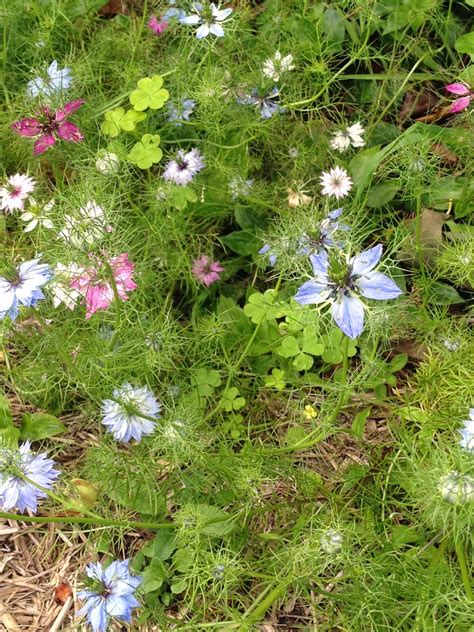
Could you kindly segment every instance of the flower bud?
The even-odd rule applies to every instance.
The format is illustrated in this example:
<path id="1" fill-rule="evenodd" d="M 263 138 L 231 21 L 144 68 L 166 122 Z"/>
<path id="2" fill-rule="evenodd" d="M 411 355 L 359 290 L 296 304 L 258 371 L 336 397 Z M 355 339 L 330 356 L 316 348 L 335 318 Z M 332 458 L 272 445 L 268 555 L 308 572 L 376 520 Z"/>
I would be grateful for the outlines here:
<path id="1" fill-rule="evenodd" d="M 117 154 L 110 152 L 106 152 L 98 158 L 96 162 L 96 167 L 99 172 L 104 175 L 111 175 L 115 174 L 119 171 L 120 165 L 120 160 Z"/>

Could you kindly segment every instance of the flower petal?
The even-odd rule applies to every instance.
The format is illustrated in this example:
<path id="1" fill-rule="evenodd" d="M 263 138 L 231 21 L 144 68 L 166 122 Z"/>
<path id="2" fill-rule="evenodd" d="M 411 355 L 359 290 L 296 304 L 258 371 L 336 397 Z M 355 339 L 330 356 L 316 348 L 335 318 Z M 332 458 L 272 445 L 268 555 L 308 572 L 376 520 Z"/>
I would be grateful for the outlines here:
<path id="1" fill-rule="evenodd" d="M 458 82 L 450 84 L 449 84 L 445 86 L 445 90 L 451 93 L 459 95 L 466 95 L 470 93 L 470 91 L 469 87 L 462 83 Z"/>
<path id="2" fill-rule="evenodd" d="M 351 259 L 352 275 L 354 277 L 368 273 L 376 266 L 380 259 L 383 249 L 380 244 L 359 254 Z"/>
<path id="3" fill-rule="evenodd" d="M 331 309 L 334 320 L 343 333 L 352 339 L 356 338 L 363 332 L 364 318 L 364 307 L 362 303 L 359 299 L 348 294 L 344 294 L 340 299 L 334 302 Z"/>
<path id="4" fill-rule="evenodd" d="M 322 280 L 327 280 L 327 276 L 329 264 L 328 253 L 323 250 L 318 253 L 310 255 L 310 259 L 315 277 Z"/>
<path id="5" fill-rule="evenodd" d="M 48 148 L 53 146 L 56 141 L 52 134 L 44 134 L 34 143 L 34 149 L 33 154 L 38 155 L 45 152 Z"/>
<path id="6" fill-rule="evenodd" d="M 21 136 L 28 137 L 32 137 L 36 136 L 40 134 L 42 129 L 40 123 L 36 119 L 32 118 L 26 118 L 12 124 L 11 126 L 13 130 Z"/>
<path id="7" fill-rule="evenodd" d="M 74 142 L 79 142 L 84 138 L 81 132 L 77 126 L 72 123 L 68 121 L 64 121 L 58 126 L 57 133 L 60 138 L 67 141 Z"/>
<path id="8" fill-rule="evenodd" d="M 79 108 L 86 102 L 81 99 L 67 103 L 63 108 L 56 110 L 55 116 L 55 120 L 58 122 L 62 121 Z"/>
<path id="9" fill-rule="evenodd" d="M 211 33 L 217 37 L 222 37 L 225 35 L 224 30 L 220 24 L 215 23 L 210 26 L 210 33 Z"/>
<path id="10" fill-rule="evenodd" d="M 471 96 L 465 96 L 467 97 L 462 97 L 454 101 L 451 106 L 449 111 L 452 113 L 457 113 L 465 109 L 469 106 L 471 100 Z"/>
<path id="11" fill-rule="evenodd" d="M 359 277 L 355 282 L 361 293 L 364 297 L 377 300 L 383 300 L 396 298 L 404 292 L 397 286 L 395 282 L 386 275 L 379 272 L 370 272 L 369 274 Z"/>
<path id="12" fill-rule="evenodd" d="M 197 29 L 196 34 L 196 38 L 198 39 L 202 39 L 207 36 L 210 32 L 210 28 L 208 24 L 203 24 Z"/>
<path id="13" fill-rule="evenodd" d="M 201 19 L 199 15 L 191 15 L 183 18 L 179 21 L 183 24 L 190 25 L 195 25 L 200 23 Z"/>
<path id="14" fill-rule="evenodd" d="M 315 280 L 311 280 L 301 285 L 298 291 L 294 298 L 300 305 L 317 304 L 324 302 L 328 297 L 328 289 L 326 285 L 321 283 L 317 283 Z"/>

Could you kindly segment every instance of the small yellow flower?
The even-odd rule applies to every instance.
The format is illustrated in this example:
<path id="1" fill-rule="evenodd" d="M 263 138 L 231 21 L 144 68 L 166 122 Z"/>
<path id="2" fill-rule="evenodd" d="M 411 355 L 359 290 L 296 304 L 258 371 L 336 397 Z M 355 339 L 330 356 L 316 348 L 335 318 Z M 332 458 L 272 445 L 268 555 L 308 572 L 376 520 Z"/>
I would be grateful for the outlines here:
<path id="1" fill-rule="evenodd" d="M 316 409 L 312 406 L 310 405 L 306 405 L 304 409 L 304 416 L 306 420 L 310 420 L 316 417 L 317 413 Z"/>

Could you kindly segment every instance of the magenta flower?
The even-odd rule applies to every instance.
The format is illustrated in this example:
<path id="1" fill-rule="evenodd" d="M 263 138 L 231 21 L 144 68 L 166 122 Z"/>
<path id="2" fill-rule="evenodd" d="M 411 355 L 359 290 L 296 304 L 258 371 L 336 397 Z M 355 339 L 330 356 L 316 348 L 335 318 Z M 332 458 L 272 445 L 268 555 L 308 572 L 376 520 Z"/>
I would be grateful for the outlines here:
<path id="1" fill-rule="evenodd" d="M 474 96 L 470 89 L 467 85 L 458 82 L 445 86 L 445 90 L 453 94 L 461 96 L 453 102 L 450 107 L 449 111 L 452 113 L 456 113 L 460 112 L 468 107 L 470 103 Z"/>
<path id="2" fill-rule="evenodd" d="M 97 310 L 107 310 L 115 298 L 114 288 L 110 278 L 112 272 L 118 296 L 122 300 L 128 300 L 128 296 L 127 292 L 136 289 L 137 286 L 133 279 L 134 265 L 128 258 L 128 253 L 123 253 L 112 258 L 107 263 L 99 262 L 97 266 L 89 268 L 74 278 L 70 283 L 70 287 L 77 290 L 85 298 L 86 308 L 86 319 L 89 319 Z"/>
<path id="3" fill-rule="evenodd" d="M 159 19 L 155 16 L 151 16 L 148 23 L 148 27 L 158 36 L 162 34 L 168 27 L 169 23 L 163 18 Z"/>
<path id="4" fill-rule="evenodd" d="M 12 129 L 21 136 L 26 137 L 33 137 L 37 139 L 34 145 L 34 155 L 38 155 L 45 152 L 48 148 L 53 146 L 57 140 L 63 140 L 71 142 L 79 142 L 84 138 L 79 128 L 68 120 L 69 115 L 82 106 L 85 100 L 77 100 L 69 103 L 54 112 L 49 108 L 45 106 L 37 113 L 36 118 L 26 118 L 16 122 L 11 125 Z"/>
<path id="5" fill-rule="evenodd" d="M 196 279 L 203 283 L 207 287 L 208 287 L 220 278 L 220 274 L 224 269 L 222 265 L 218 261 L 214 262 L 210 261 L 209 257 L 204 255 L 194 261 L 192 268 L 192 273 Z"/>

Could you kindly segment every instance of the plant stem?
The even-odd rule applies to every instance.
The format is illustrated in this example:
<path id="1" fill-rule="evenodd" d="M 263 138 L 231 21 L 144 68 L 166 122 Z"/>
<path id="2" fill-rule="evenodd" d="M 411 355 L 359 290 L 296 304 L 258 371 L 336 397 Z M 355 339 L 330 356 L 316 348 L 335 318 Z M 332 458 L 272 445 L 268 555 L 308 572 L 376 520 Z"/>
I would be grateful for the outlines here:
<path id="1" fill-rule="evenodd" d="M 284 594 L 291 582 L 288 578 L 274 587 L 262 601 L 251 611 L 244 616 L 249 615 L 246 621 L 246 625 L 240 629 L 245 630 L 247 624 L 256 624 L 265 614 L 272 605 Z"/>
<path id="2" fill-rule="evenodd" d="M 96 526 L 108 526 L 123 527 L 131 529 L 169 529 L 176 528 L 175 524 L 170 522 L 160 523 L 136 521 L 116 520 L 98 517 L 96 518 L 87 518 L 79 516 L 29 516 L 18 514 L 4 512 L 0 512 L 0 518 L 4 519 L 43 524 L 48 523 L 75 524 L 82 524 Z"/>
<path id="3" fill-rule="evenodd" d="M 464 588 L 469 601 L 474 601 L 474 596 L 471 584 L 470 574 L 467 562 L 463 545 L 458 536 L 455 536 L 454 540 L 455 548 L 457 556 Z"/>

